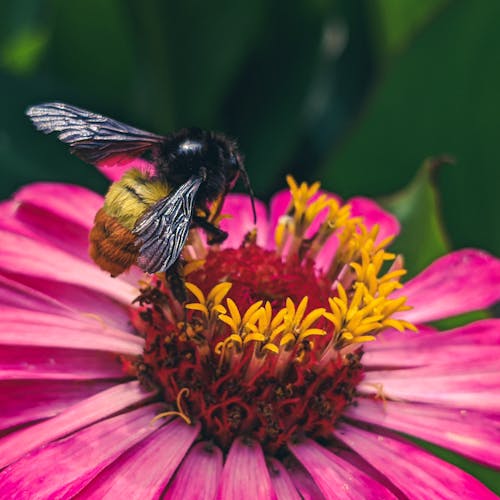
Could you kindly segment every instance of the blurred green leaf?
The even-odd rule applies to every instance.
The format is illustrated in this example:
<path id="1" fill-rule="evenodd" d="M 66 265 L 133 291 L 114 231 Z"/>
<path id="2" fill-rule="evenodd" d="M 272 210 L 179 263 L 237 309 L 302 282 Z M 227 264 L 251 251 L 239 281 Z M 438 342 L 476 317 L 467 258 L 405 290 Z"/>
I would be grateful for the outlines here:
<path id="1" fill-rule="evenodd" d="M 201 0 L 188 0 L 181 2 L 170 1 L 166 14 L 169 24 L 168 39 L 171 47 L 172 71 L 176 73 L 175 86 L 177 124 L 182 126 L 196 124 L 203 127 L 211 127 L 220 110 L 223 101 L 239 71 L 261 35 L 262 23 L 268 9 L 268 3 L 264 0 L 256 0 L 252 2 L 234 2 L 226 0 L 216 0 L 209 2 Z"/>
<path id="2" fill-rule="evenodd" d="M 49 52 L 47 56 L 46 67 L 57 79 L 84 95 L 91 95 L 94 101 L 103 103 L 96 109 L 103 112 L 115 108 L 125 108 L 134 82 L 134 72 L 136 65 L 136 56 L 132 35 L 132 25 L 124 4 L 118 0 L 108 0 L 104 2 L 97 0 L 76 0 L 69 2 L 62 0 L 52 0 L 50 22 L 52 32 Z M 73 104 L 88 105 L 84 102 L 77 102 Z"/>
<path id="3" fill-rule="evenodd" d="M 269 9 L 258 44 L 243 68 L 235 85 L 225 102 L 224 111 L 228 118 L 227 129 L 234 135 L 241 138 L 241 145 L 247 159 L 247 166 L 257 193 L 269 193 L 271 187 L 283 185 L 282 168 L 293 156 L 294 150 L 302 131 L 304 102 L 309 90 L 311 78 L 317 65 L 326 13 L 324 5 L 305 1 L 292 2 L 280 1 L 268 3 Z"/>
<path id="4" fill-rule="evenodd" d="M 39 62 L 40 57 L 47 45 L 48 41 L 48 34 L 45 30 L 37 29 L 38 30 L 22 31 L 16 33 L 14 37 L 4 41 L 1 51 L 1 65 L 7 70 L 15 74 L 25 74 L 33 72 Z"/>
<path id="5" fill-rule="evenodd" d="M 165 132 L 177 128 L 194 125 L 206 128 L 215 128 L 219 123 L 222 103 L 247 56 L 258 39 L 260 27 L 267 8 L 264 0 L 237 3 L 224 0 L 205 2 L 201 0 L 189 0 L 185 2 L 147 0 L 141 4 L 131 3 L 130 7 L 133 18 L 138 20 L 138 25 L 142 35 L 136 39 L 139 56 L 137 71 L 137 80 L 143 89 L 138 97 L 140 101 L 150 112 L 156 124 Z"/>
<path id="6" fill-rule="evenodd" d="M 446 330 L 456 328 L 467 324 L 472 322 L 477 321 L 484 319 L 490 318 L 493 316 L 489 311 L 481 310 L 479 311 L 475 311 L 448 318 L 434 322 L 433 321 L 433 325 L 440 330 Z"/>
<path id="7" fill-rule="evenodd" d="M 376 0 L 369 3 L 369 7 L 372 12 L 373 18 L 373 27 L 377 34 L 379 47 L 379 51 L 384 58 L 395 54 L 403 49 L 406 44 L 410 42 L 411 38 L 446 5 L 448 4 L 450 0 L 406 0 L 403 2 L 400 0 Z"/>
<path id="8" fill-rule="evenodd" d="M 500 16 L 500 2 L 472 2 L 456 0 L 440 13 L 413 42 L 406 52 L 394 62 L 374 95 L 366 112 L 341 149 L 332 154 L 321 170 L 325 186 L 346 196 L 356 193 L 378 196 L 400 189 L 410 180 L 422 158 L 447 152 L 458 160 L 454 169 L 443 169 L 438 178 L 443 200 L 443 218 L 454 246 L 478 246 L 500 254 L 500 233 L 497 229 L 500 207 L 498 166 L 500 162 L 499 132 L 500 100 L 500 52 L 498 48 L 498 20 Z"/>
<path id="9" fill-rule="evenodd" d="M 311 74 L 306 98 L 302 109 L 295 112 L 299 118 L 302 114 L 300 140 L 296 141 L 292 159 L 286 164 L 286 173 L 290 173 L 298 178 L 312 182 L 318 180 L 317 169 L 322 159 L 344 134 L 352 122 L 352 116 L 357 114 L 370 88 L 374 71 L 374 47 L 371 41 L 367 9 L 350 0 L 336 0 L 334 9 L 324 16 L 323 27 L 319 49 L 318 60 Z M 282 188 L 282 184 L 274 187 Z"/>
<path id="10" fill-rule="evenodd" d="M 440 220 L 438 195 L 433 182 L 433 174 L 436 167 L 448 159 L 428 159 L 424 163 L 414 180 L 403 190 L 390 197 L 380 200 L 383 207 L 395 215 L 401 223 L 402 230 L 393 247 L 394 251 L 403 255 L 405 259 L 405 266 L 408 270 L 410 276 L 415 275 L 437 258 L 447 252 L 449 248 L 445 234 Z"/>
<path id="11" fill-rule="evenodd" d="M 5 71 L 17 75 L 26 75 L 33 74 L 38 67 L 48 46 L 50 31 L 44 23 L 45 19 L 45 12 L 42 7 L 40 0 L 6 0 L 0 3 L 0 67 Z"/>

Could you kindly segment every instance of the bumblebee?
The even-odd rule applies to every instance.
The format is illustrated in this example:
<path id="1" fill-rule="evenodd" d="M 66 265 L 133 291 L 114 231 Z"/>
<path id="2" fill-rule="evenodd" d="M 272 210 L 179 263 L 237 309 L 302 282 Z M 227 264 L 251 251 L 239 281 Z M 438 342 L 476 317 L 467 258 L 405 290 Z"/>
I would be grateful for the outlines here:
<path id="1" fill-rule="evenodd" d="M 90 236 L 89 254 L 98 266 L 116 277 L 135 264 L 148 273 L 165 272 L 178 263 L 191 226 L 201 227 L 207 234 L 209 243 L 221 243 L 228 235 L 215 224 L 225 196 L 235 186 L 240 174 L 249 192 L 255 221 L 254 199 L 248 176 L 236 143 L 222 134 L 194 128 L 185 129 L 165 136 L 153 134 L 71 105 L 55 102 L 30 107 L 26 113 L 37 129 L 47 134 L 56 132 L 60 141 L 68 144 L 72 153 L 86 162 L 102 167 L 112 167 L 139 157 L 146 168 L 132 168 L 111 185 L 105 197 L 104 206 L 97 212 Z"/>

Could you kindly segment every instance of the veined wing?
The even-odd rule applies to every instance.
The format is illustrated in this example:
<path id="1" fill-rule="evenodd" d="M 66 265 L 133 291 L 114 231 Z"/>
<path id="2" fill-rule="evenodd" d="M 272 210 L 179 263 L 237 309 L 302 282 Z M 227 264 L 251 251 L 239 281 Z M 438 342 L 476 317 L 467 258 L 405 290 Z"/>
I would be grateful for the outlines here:
<path id="1" fill-rule="evenodd" d="M 64 103 L 53 102 L 34 106 L 29 108 L 26 113 L 37 129 L 47 134 L 56 132 L 59 139 L 70 146 L 71 152 L 88 163 L 95 164 L 116 156 L 123 154 L 133 157 L 139 156 L 146 151 L 159 147 L 165 138 L 162 136 L 141 130 L 104 116 Z"/>
<path id="2" fill-rule="evenodd" d="M 196 194 L 203 180 L 201 176 L 193 176 L 173 193 L 155 204 L 138 220 L 133 231 L 137 236 L 140 247 L 138 264 L 144 271 L 151 273 L 164 272 L 177 260 L 185 244 L 190 229 Z"/>

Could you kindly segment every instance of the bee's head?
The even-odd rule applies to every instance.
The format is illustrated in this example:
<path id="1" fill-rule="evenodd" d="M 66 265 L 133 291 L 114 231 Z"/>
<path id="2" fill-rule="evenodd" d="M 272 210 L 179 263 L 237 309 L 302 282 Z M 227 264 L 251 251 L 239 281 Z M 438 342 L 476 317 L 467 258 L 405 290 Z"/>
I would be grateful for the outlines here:
<path id="1" fill-rule="evenodd" d="M 253 207 L 253 195 L 243 161 L 242 155 L 239 151 L 236 142 L 221 134 L 202 130 L 198 128 L 190 128 L 182 130 L 173 136 L 166 142 L 163 156 L 164 160 L 160 161 L 159 170 L 160 175 L 164 175 L 167 181 L 175 186 L 179 185 L 187 181 L 192 175 L 201 175 L 205 181 L 200 187 L 197 196 L 199 200 L 213 201 L 222 194 L 226 193 L 232 189 L 241 175 L 244 182 L 252 198 Z"/>
<path id="2" fill-rule="evenodd" d="M 223 135 L 221 147 L 225 150 L 224 173 L 227 190 L 232 190 L 240 175 L 246 188 L 250 196 L 253 212 L 254 224 L 256 223 L 256 212 L 254 196 L 249 177 L 244 165 L 244 159 L 242 154 L 238 149 L 236 142 L 228 139 Z"/>
<path id="3" fill-rule="evenodd" d="M 218 152 L 218 160 L 217 165 L 213 168 L 212 173 L 217 177 L 216 171 L 223 176 L 223 190 L 217 191 L 217 196 L 223 192 L 227 192 L 233 189 L 240 175 L 250 196 L 251 200 L 254 219 L 254 224 L 256 221 L 256 212 L 254 200 L 254 195 L 246 169 L 245 170 L 243 155 L 239 150 L 235 141 L 228 138 L 222 134 L 211 133 L 209 143 L 217 148 Z M 207 184 L 210 184 L 210 169 L 207 178 Z"/>

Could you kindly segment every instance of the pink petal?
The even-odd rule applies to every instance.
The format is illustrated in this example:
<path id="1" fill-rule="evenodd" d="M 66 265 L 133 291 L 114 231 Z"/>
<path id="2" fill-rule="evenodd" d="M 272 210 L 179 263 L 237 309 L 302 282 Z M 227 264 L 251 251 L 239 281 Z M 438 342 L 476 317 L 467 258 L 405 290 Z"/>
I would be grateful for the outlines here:
<path id="1" fill-rule="evenodd" d="M 14 196 L 14 200 L 18 203 L 28 204 L 32 207 L 42 209 L 69 221 L 88 230 L 92 227 L 93 221 L 96 213 L 103 205 L 103 197 L 83 187 L 74 185 L 53 183 L 34 183 L 21 188 Z"/>
<path id="2" fill-rule="evenodd" d="M 288 472 L 282 464 L 278 460 L 274 459 L 270 459 L 270 475 L 274 491 L 278 500 L 300 500 L 301 497 L 297 491 Z"/>
<path id="3" fill-rule="evenodd" d="M 112 181 L 116 181 L 120 179 L 125 172 L 133 168 L 138 169 L 145 173 L 152 175 L 155 170 L 154 164 L 142 158 L 128 156 L 124 154 L 113 156 L 97 163 L 96 167 L 109 179 Z"/>
<path id="4" fill-rule="evenodd" d="M 63 347 L 79 349 L 101 350 L 133 355 L 141 354 L 144 342 L 141 338 L 130 333 L 120 331 L 102 324 L 98 318 L 88 317 L 82 317 L 76 319 L 33 311 L 14 309 L 5 306 L 1 308 L 2 315 L 0 335 L 0 345 L 26 346 Z M 43 335 L 40 335 L 40 328 L 43 328 Z"/>
<path id="5" fill-rule="evenodd" d="M 414 323 L 423 323 L 488 307 L 500 299 L 500 260 L 482 251 L 470 249 L 466 249 L 451 253 L 437 260 L 420 274 L 405 284 L 402 289 L 394 293 L 394 297 L 401 296 L 407 296 L 407 303 L 414 308 L 399 315 L 403 318 Z"/>
<path id="6" fill-rule="evenodd" d="M 349 418 L 399 431 L 436 444 L 467 456 L 475 460 L 494 466 L 500 465 L 500 444 L 495 420 L 486 415 L 471 411 L 400 402 L 374 400 L 363 398 L 357 398 L 357 404 L 349 407 L 345 414 Z"/>
<path id="7" fill-rule="evenodd" d="M 289 443 L 288 448 L 308 471 L 326 498 L 372 499 L 393 498 L 391 492 L 369 476 L 314 441 L 307 439 L 300 443 Z"/>
<path id="8" fill-rule="evenodd" d="M 52 443 L 25 456 L 5 469 L 0 475 L 0 495 L 8 498 L 15 494 L 15 498 L 69 498 L 80 491 L 106 467 L 112 463 L 123 453 L 145 439 L 162 424 L 152 420 L 161 405 L 150 405 L 100 422 L 76 433 L 65 439 Z"/>
<path id="9" fill-rule="evenodd" d="M 408 442 L 385 435 L 367 431 L 345 424 L 334 434 L 394 483 L 402 492 L 410 498 L 447 498 L 451 499 L 462 498 L 497 498 L 491 491 L 474 478 L 455 466 L 443 461 Z"/>
<path id="10" fill-rule="evenodd" d="M 286 214 L 286 213 L 290 207 L 291 199 L 291 195 L 289 190 L 282 190 L 275 194 L 271 199 L 270 204 L 269 227 L 268 231 L 267 243 L 266 248 L 270 249 L 274 249 L 274 236 L 276 228 L 280 218 L 281 217 Z"/>
<path id="11" fill-rule="evenodd" d="M 458 362 L 452 360 L 447 364 L 407 369 L 372 371 L 366 372 L 363 380 L 358 386 L 358 390 L 363 394 L 377 395 L 381 392 L 383 396 L 390 399 L 435 404 L 461 409 L 471 409 L 493 413 L 500 413 L 500 398 L 491 397 L 499 392 L 500 386 L 500 367 L 497 357 L 476 363 L 472 367 L 470 361 Z"/>
<path id="12" fill-rule="evenodd" d="M 217 498 L 223 500 L 242 498 L 269 499 L 274 499 L 276 498 L 260 444 L 254 441 L 244 441 L 239 437 L 232 444 L 225 462 Z"/>
<path id="13" fill-rule="evenodd" d="M 28 204 L 11 201 L 2 204 L 0 212 L 0 229 L 29 237 L 56 247 L 83 260 L 90 261 L 88 253 L 88 228 L 76 224 L 72 221 L 64 217 L 56 215 L 45 209 Z"/>
<path id="14" fill-rule="evenodd" d="M 63 379 L 68 380 L 105 379 L 120 379 L 126 377 L 122 366 L 115 354 L 90 350 L 54 348 L 48 348 L 32 346 L 24 347 L 3 345 L 0 351 L 0 380 L 15 379 Z"/>
<path id="15" fill-rule="evenodd" d="M 28 186 L 15 195 L 14 200 L 0 203 L 0 228 L 45 242 L 81 259 L 87 262 L 92 262 L 88 254 L 88 234 L 93 224 L 95 214 L 103 206 L 104 200 L 101 196 L 78 186 L 59 184 L 45 184 L 41 183 Z M 135 284 L 144 276 L 142 272 L 137 266 L 133 267 L 115 279 Z"/>
<path id="16" fill-rule="evenodd" d="M 83 381 L 45 380 L 20 380 L 0 381 L 0 409 L 0 429 L 6 429 L 21 424 L 44 418 L 53 417 L 68 407 L 80 401 L 115 385 L 116 381 Z"/>
<path id="17" fill-rule="evenodd" d="M 376 241 L 378 243 L 390 236 L 397 236 L 400 231 L 400 224 L 396 217 L 382 209 L 376 202 L 368 198 L 360 197 L 354 197 L 346 202 L 351 206 L 351 215 L 354 217 L 362 217 L 364 223 L 369 230 L 376 224 L 378 224 L 380 229 Z"/>
<path id="18" fill-rule="evenodd" d="M 188 425 L 180 419 L 174 419 L 152 434 L 147 438 L 121 456 L 81 492 L 82 497 L 100 499 L 105 498 L 126 498 L 130 500 L 155 499 L 159 499 L 165 487 L 181 463 L 199 432 L 199 425 Z M 191 469 L 192 476 L 197 475 L 201 471 Z"/>
<path id="19" fill-rule="evenodd" d="M 363 359 L 363 365 L 372 369 L 376 367 L 395 368 L 413 367 L 459 363 L 475 363 L 484 364 L 488 359 L 493 360 L 500 358 L 500 319 L 491 319 L 474 322 L 468 325 L 444 332 L 437 331 L 413 333 L 406 335 L 398 333 L 388 342 L 379 342 L 379 339 L 367 346 Z"/>
<path id="20" fill-rule="evenodd" d="M 326 498 L 323 495 L 309 473 L 298 463 L 294 463 L 290 465 L 289 474 L 293 482 L 296 489 L 304 500 L 322 500 Z"/>
<path id="21" fill-rule="evenodd" d="M 387 369 L 420 367 L 432 365 L 442 365 L 452 363 L 484 363 L 487 359 L 496 360 L 500 357 L 500 346 L 476 346 L 472 349 L 466 346 L 449 345 L 446 350 L 440 349 L 434 346 L 423 347 L 417 350 L 411 350 L 411 342 L 405 349 L 379 350 L 368 352 L 363 357 L 363 365 L 371 368 L 383 368 Z"/>
<path id="22" fill-rule="evenodd" d="M 365 344 L 365 349 L 371 351 L 388 351 L 404 349 L 405 347 L 412 351 L 426 346 L 430 343 L 436 346 L 448 346 L 452 343 L 458 345 L 494 344 L 500 342 L 500 333 L 497 329 L 497 319 L 484 319 L 456 328 L 452 330 L 440 331 L 427 325 L 418 325 L 418 333 L 407 330 L 403 332 L 398 332 L 392 329 L 381 332 L 377 337 L 376 342 L 372 342 Z"/>
<path id="23" fill-rule="evenodd" d="M 184 500 L 212 500 L 215 496 L 218 489 L 223 467 L 223 455 L 220 449 L 211 443 L 201 442 L 192 447 L 167 489 L 163 498 L 175 500 L 181 498 Z"/>
<path id="24" fill-rule="evenodd" d="M 222 210 L 222 215 L 230 215 L 230 218 L 223 218 L 220 224 L 221 229 L 229 233 L 227 239 L 221 247 L 240 248 L 246 234 L 257 227 L 257 243 L 262 246 L 265 244 L 268 230 L 268 225 L 267 210 L 265 204 L 259 200 L 255 200 L 257 219 L 257 223 L 254 224 L 250 197 L 246 195 L 230 194 L 226 196 Z"/>
<path id="25" fill-rule="evenodd" d="M 74 316 L 74 311 L 70 308 L 62 303 L 38 291 L 25 286 L 13 280 L 0 275 L 0 304 L 3 305 L 16 307 L 20 309 L 26 309 L 30 310 L 70 316 Z"/>
<path id="26" fill-rule="evenodd" d="M 125 304 L 130 304 L 137 295 L 137 289 L 123 281 L 114 279 L 91 263 L 87 263 L 70 255 L 63 251 L 27 237 L 0 230 L 0 240 L 3 244 L 0 248 L 0 273 L 12 278 L 13 275 L 24 275 L 82 286 L 105 294 Z"/>
<path id="27" fill-rule="evenodd" d="M 23 429 L 3 437 L 0 441 L 0 469 L 18 459 L 27 453 L 47 443 L 76 431 L 108 416 L 118 412 L 130 406 L 142 403 L 151 398 L 154 393 L 144 391 L 137 381 L 117 385 L 76 403 L 56 416 L 45 421 Z"/>
<path id="28" fill-rule="evenodd" d="M 329 269 L 336 254 L 339 247 L 339 241 L 338 237 L 335 232 L 325 243 L 319 252 L 315 259 L 315 265 L 317 269 L 322 271 L 326 273 Z"/>
<path id="29" fill-rule="evenodd" d="M 88 317 L 99 318 L 102 324 L 108 325 L 126 331 L 130 329 L 128 314 L 126 307 L 119 304 L 103 294 L 94 292 L 88 289 L 72 285 L 23 276 L 21 282 L 0 275 L 0 305 L 10 305 L 18 308 L 51 313 L 75 318 Z"/>

